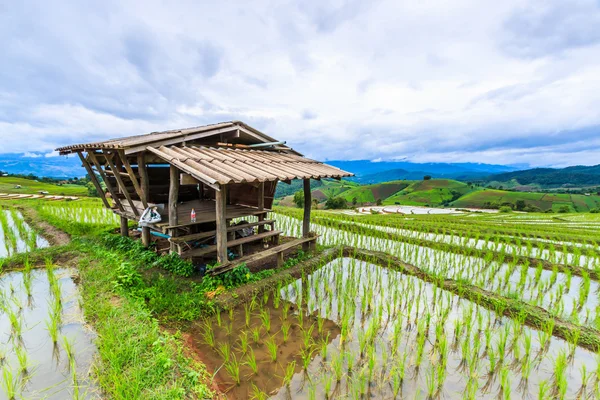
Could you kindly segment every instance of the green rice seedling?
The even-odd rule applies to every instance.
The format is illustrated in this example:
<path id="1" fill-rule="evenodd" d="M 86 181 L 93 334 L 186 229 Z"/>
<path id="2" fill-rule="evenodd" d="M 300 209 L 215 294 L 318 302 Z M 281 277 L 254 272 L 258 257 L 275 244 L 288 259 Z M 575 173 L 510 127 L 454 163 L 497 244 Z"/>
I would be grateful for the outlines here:
<path id="1" fill-rule="evenodd" d="M 347 366 L 347 373 L 350 375 L 354 368 L 354 355 L 351 351 L 347 351 L 349 352 L 344 353 Z"/>
<path id="2" fill-rule="evenodd" d="M 296 315 L 297 317 L 298 325 L 299 327 L 303 327 L 304 313 L 302 308 L 300 306 Z"/>
<path id="3" fill-rule="evenodd" d="M 331 375 L 327 374 L 323 379 L 323 387 L 325 399 L 329 399 L 330 397 L 331 387 L 333 382 L 333 378 Z"/>
<path id="4" fill-rule="evenodd" d="M 241 331 L 238 337 L 238 341 L 242 354 L 246 354 L 248 348 L 249 340 L 248 334 L 247 331 Z"/>
<path id="5" fill-rule="evenodd" d="M 253 350 L 250 346 L 246 355 L 246 361 L 243 363 L 246 365 L 251 369 L 254 375 L 258 375 L 258 367 L 256 358 Z"/>
<path id="6" fill-rule="evenodd" d="M 18 376 L 14 375 L 11 369 L 6 365 L 4 365 L 3 368 L 2 380 L 2 384 L 3 390 L 6 396 L 10 400 L 15 400 L 18 392 L 19 383 Z"/>
<path id="7" fill-rule="evenodd" d="M 285 302 L 282 307 L 282 320 L 287 320 L 290 307 L 290 303 L 289 302 Z"/>
<path id="8" fill-rule="evenodd" d="M 234 308 L 230 308 L 228 311 L 229 318 L 230 322 L 233 322 L 235 315 Z"/>
<path id="9" fill-rule="evenodd" d="M 337 355 L 332 355 L 331 366 L 336 382 L 340 382 L 342 378 L 343 374 L 343 356 L 341 353 L 337 353 Z"/>
<path id="10" fill-rule="evenodd" d="M 202 330 L 201 335 L 203 343 L 204 343 L 212 348 L 216 347 L 215 346 L 215 338 L 211 323 L 208 319 L 205 319 L 201 327 Z"/>
<path id="11" fill-rule="evenodd" d="M 296 363 L 297 362 L 293 361 L 286 366 L 286 367 L 283 384 L 284 386 L 289 387 L 290 384 L 292 379 L 295 372 Z"/>
<path id="12" fill-rule="evenodd" d="M 224 342 L 226 343 L 220 343 L 218 346 L 218 351 L 223 359 L 226 364 L 230 359 L 231 355 L 231 348 L 229 344 L 229 343 Z"/>
<path id="13" fill-rule="evenodd" d="M 19 370 L 22 375 L 27 375 L 29 367 L 28 358 L 26 349 L 22 346 L 21 347 L 20 345 L 15 347 L 15 353 L 17 357 L 19 364 Z"/>
<path id="14" fill-rule="evenodd" d="M 215 314 L 216 318 L 217 324 L 220 328 L 222 325 L 221 311 L 218 307 Z"/>
<path id="15" fill-rule="evenodd" d="M 49 315 L 50 319 L 45 321 L 46 325 L 46 329 L 48 330 L 49 334 L 54 346 L 56 346 L 58 341 L 59 327 L 59 320 L 54 313 L 51 312 Z"/>
<path id="16" fill-rule="evenodd" d="M 282 323 L 281 330 L 283 339 L 283 343 L 287 343 L 287 342 L 289 338 L 289 332 L 291 327 L 291 323 L 287 320 Z"/>
<path id="17" fill-rule="evenodd" d="M 22 326 L 20 317 L 9 307 L 7 307 L 6 310 L 7 315 L 11 325 L 11 334 L 12 336 L 17 338 L 21 338 L 22 332 Z"/>
<path id="18" fill-rule="evenodd" d="M 262 302 L 263 306 L 267 304 L 269 299 L 269 294 L 271 294 L 267 291 L 265 291 L 264 293 L 263 291 Z"/>
<path id="19" fill-rule="evenodd" d="M 79 387 L 79 383 L 77 375 L 76 362 L 74 357 L 69 359 L 69 362 L 71 374 L 71 378 L 73 389 L 72 397 L 76 400 L 80 398 Z"/>
<path id="20" fill-rule="evenodd" d="M 244 303 L 244 309 L 245 325 L 246 327 L 250 327 L 251 315 L 251 306 L 246 303 L 245 305 Z"/>
<path id="21" fill-rule="evenodd" d="M 538 390 L 538 400 L 545 400 L 549 398 L 550 385 L 549 385 L 548 381 L 544 380 L 539 383 Z"/>
<path id="22" fill-rule="evenodd" d="M 257 344 L 260 342 L 260 327 L 254 327 L 251 332 L 252 332 L 252 338 L 254 343 Z"/>
<path id="23" fill-rule="evenodd" d="M 228 373 L 233 380 L 236 385 L 239 386 L 241 382 L 240 373 L 240 364 L 237 360 L 235 354 L 231 354 L 231 356 L 225 363 L 225 368 Z"/>
<path id="24" fill-rule="evenodd" d="M 320 316 L 318 316 L 317 319 L 317 328 L 319 333 L 322 334 L 323 332 L 324 323 L 325 319 Z"/>
<path id="25" fill-rule="evenodd" d="M 274 362 L 277 360 L 278 346 L 277 344 L 272 337 L 266 340 L 265 339 L 265 344 L 272 362 Z"/>
<path id="26" fill-rule="evenodd" d="M 269 395 L 260 390 L 253 382 L 252 385 L 252 390 L 250 399 L 253 400 L 267 400 L 269 397 Z"/>
<path id="27" fill-rule="evenodd" d="M 268 310 L 262 310 L 260 314 L 260 317 L 262 325 L 267 333 L 270 333 L 271 327 L 271 325 L 270 314 Z"/>
<path id="28" fill-rule="evenodd" d="M 312 341 L 312 335 L 314 328 L 314 324 L 313 324 L 307 329 L 303 329 L 302 332 L 302 338 L 304 347 L 308 347 L 311 345 Z"/>
<path id="29" fill-rule="evenodd" d="M 223 328 L 227 336 L 229 337 L 232 335 L 233 329 L 233 322 L 229 321 L 231 322 L 225 323 Z"/>
<path id="30" fill-rule="evenodd" d="M 277 290 L 274 292 L 273 299 L 273 304 L 275 309 L 279 309 L 281 298 L 280 292 L 281 291 Z"/>
<path id="31" fill-rule="evenodd" d="M 312 356 L 314 352 L 314 349 L 308 348 L 304 348 L 300 351 L 300 355 L 302 360 L 302 366 L 305 371 L 307 370 L 309 366 L 312 359 Z"/>
<path id="32" fill-rule="evenodd" d="M 71 359 L 75 357 L 73 345 L 66 336 L 63 335 L 62 337 L 62 341 L 63 347 L 69 359 Z"/>

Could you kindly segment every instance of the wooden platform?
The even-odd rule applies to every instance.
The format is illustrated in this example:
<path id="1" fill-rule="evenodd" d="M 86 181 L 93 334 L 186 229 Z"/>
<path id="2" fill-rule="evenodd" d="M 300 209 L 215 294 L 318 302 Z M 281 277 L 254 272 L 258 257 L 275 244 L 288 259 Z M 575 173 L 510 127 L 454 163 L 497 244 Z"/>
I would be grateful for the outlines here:
<path id="1" fill-rule="evenodd" d="M 227 248 L 231 248 L 237 246 L 272 237 L 277 237 L 284 232 L 275 230 L 273 231 L 267 231 L 263 233 L 229 241 L 227 243 Z M 213 253 L 217 251 L 217 245 L 211 245 L 206 247 L 190 250 L 185 252 L 181 254 L 181 257 L 184 258 L 201 257 Z"/>
<path id="2" fill-rule="evenodd" d="M 200 240 L 212 237 L 216 235 L 216 230 L 204 232 L 182 236 L 176 237 L 171 237 L 170 241 L 174 243 L 179 243 L 191 241 L 196 240 Z M 274 226 L 275 220 L 265 220 L 236 226 L 231 226 L 227 228 L 227 233 L 239 231 L 245 228 L 249 228 L 266 225 L 270 225 L 272 230 L 274 230 Z"/>
<path id="3" fill-rule="evenodd" d="M 239 258 L 233 262 L 220 266 L 218 266 L 209 271 L 209 275 L 218 275 L 231 270 L 243 264 L 249 264 L 257 262 L 273 256 L 278 256 L 277 263 L 278 268 L 283 265 L 283 255 L 285 251 L 304 244 L 314 242 L 316 243 L 317 236 L 295 239 L 289 242 L 268 249 L 263 251 Z"/>

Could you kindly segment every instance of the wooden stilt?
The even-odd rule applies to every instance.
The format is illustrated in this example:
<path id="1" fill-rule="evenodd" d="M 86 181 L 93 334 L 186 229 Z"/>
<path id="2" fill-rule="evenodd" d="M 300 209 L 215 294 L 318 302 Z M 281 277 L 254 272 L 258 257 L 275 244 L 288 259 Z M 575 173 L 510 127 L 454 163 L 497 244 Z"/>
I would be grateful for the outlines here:
<path id="1" fill-rule="evenodd" d="M 258 209 L 260 210 L 264 210 L 264 182 L 259 183 L 258 192 Z M 265 230 L 265 226 L 263 225 L 259 225 L 258 230 L 259 234 L 264 232 Z M 261 213 L 258 217 L 258 221 L 262 221 L 265 219 L 265 215 Z"/>
<path id="2" fill-rule="evenodd" d="M 228 263 L 227 250 L 227 226 L 225 213 L 227 197 L 226 192 L 226 186 L 221 186 L 220 190 L 216 192 L 216 229 L 217 251 L 217 259 L 219 264 L 223 265 Z"/>
<path id="3" fill-rule="evenodd" d="M 304 213 L 302 227 L 302 232 L 303 238 L 309 237 L 310 225 L 310 218 L 312 202 L 311 196 L 310 185 L 310 179 L 304 179 L 303 185 L 304 197 Z M 303 248 L 306 252 L 309 248 L 308 243 L 304 243 Z"/>
<path id="4" fill-rule="evenodd" d="M 145 160 L 145 154 L 146 153 L 142 152 L 137 155 L 138 171 L 140 178 L 140 188 L 141 192 L 142 200 L 146 207 L 148 206 L 149 198 L 149 181 L 147 167 Z M 142 229 L 142 242 L 145 247 L 149 246 L 151 242 L 151 237 L 150 228 L 143 226 Z"/>
<path id="5" fill-rule="evenodd" d="M 126 217 L 120 216 L 120 232 L 121 236 L 126 237 L 130 236 L 129 235 L 128 220 Z"/>
<path id="6" fill-rule="evenodd" d="M 179 170 L 175 166 L 171 165 L 170 168 L 169 196 L 168 203 L 168 207 L 169 225 L 174 226 L 178 224 L 177 210 L 178 202 L 180 180 L 179 179 Z M 171 243 L 170 249 L 171 253 L 179 251 L 175 243 Z M 176 229 L 170 229 L 170 235 L 174 238 L 177 234 Z"/>

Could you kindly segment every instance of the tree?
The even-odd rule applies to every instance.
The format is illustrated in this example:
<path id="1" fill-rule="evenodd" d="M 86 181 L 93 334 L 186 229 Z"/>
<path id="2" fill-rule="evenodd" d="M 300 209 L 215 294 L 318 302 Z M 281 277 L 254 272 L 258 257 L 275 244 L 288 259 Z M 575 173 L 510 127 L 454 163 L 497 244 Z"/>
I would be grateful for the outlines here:
<path id="1" fill-rule="evenodd" d="M 301 190 L 294 193 L 294 195 L 293 200 L 297 207 L 302 208 L 303 208 L 304 204 L 304 194 L 303 190 Z"/>
<path id="2" fill-rule="evenodd" d="M 356 197 L 353 197 L 352 200 L 352 205 L 355 206 L 356 206 L 357 202 L 358 202 Z"/>
<path id="3" fill-rule="evenodd" d="M 515 206 L 516 210 L 521 211 L 522 211 L 526 208 L 526 204 L 524 200 L 521 199 L 516 201 Z"/>
<path id="4" fill-rule="evenodd" d="M 423 178 L 423 180 L 431 180 L 432 177 L 429 175 L 425 175 Z"/>
<path id="5" fill-rule="evenodd" d="M 570 211 L 570 207 L 568 205 L 564 205 L 560 207 L 558 211 L 560 213 L 569 213 Z"/>
<path id="6" fill-rule="evenodd" d="M 90 197 L 99 197 L 99 194 L 92 182 L 88 182 L 86 185 L 87 190 Z"/>
<path id="7" fill-rule="evenodd" d="M 328 209 L 342 209 L 347 208 L 347 204 L 345 199 L 341 197 L 337 196 L 339 197 L 329 197 L 325 203 L 325 208 Z"/>
<path id="8" fill-rule="evenodd" d="M 381 206 L 382 204 L 382 199 L 379 198 L 376 200 L 376 204 L 377 206 Z"/>

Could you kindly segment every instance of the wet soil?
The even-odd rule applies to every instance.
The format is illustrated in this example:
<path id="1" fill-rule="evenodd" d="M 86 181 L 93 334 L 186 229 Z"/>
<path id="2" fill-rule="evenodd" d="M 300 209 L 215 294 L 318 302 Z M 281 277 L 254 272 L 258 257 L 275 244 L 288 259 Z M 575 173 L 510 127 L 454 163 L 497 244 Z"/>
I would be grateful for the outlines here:
<path id="1" fill-rule="evenodd" d="M 193 324 L 189 331 L 193 346 L 201 355 L 202 360 L 210 371 L 216 371 L 215 381 L 220 390 L 225 393 L 229 399 L 243 399 L 252 398 L 255 388 L 266 394 L 275 394 L 283 385 L 287 366 L 295 362 L 294 374 L 302 371 L 302 360 L 301 353 L 305 348 L 305 335 L 310 336 L 309 350 L 315 349 L 325 339 L 328 343 L 339 335 L 340 330 L 334 322 L 326 319 L 322 320 L 322 328 L 320 333 L 316 314 L 307 315 L 304 309 L 300 310 L 293 304 L 282 300 L 276 308 L 271 294 L 267 302 L 263 304 L 264 300 L 263 296 L 257 297 L 253 301 L 233 308 L 233 320 L 228 312 L 222 311 L 220 327 L 216 315 L 205 321 Z M 248 365 L 242 364 L 240 368 L 241 381 L 238 385 L 226 369 L 224 357 L 219 347 L 227 343 L 231 349 L 230 359 L 245 363 L 251 350 L 242 351 L 239 338 L 244 335 L 248 335 L 248 347 L 252 349 L 258 365 L 258 373 L 254 374 Z M 206 324 L 213 329 L 215 340 L 215 347 L 206 344 L 202 337 L 206 328 Z M 277 344 L 277 361 L 273 361 L 266 342 L 271 339 Z M 261 319 L 261 312 L 268 313 L 271 324 L 270 331 L 266 330 Z M 285 343 L 282 328 L 284 323 L 289 324 L 289 336 Z M 258 331 L 260 336 L 259 341 L 255 343 L 252 331 Z M 246 325 L 246 308 L 250 314 L 250 324 Z M 297 312 L 302 312 L 304 317 L 300 323 Z M 283 314 L 288 306 L 287 317 Z"/>

